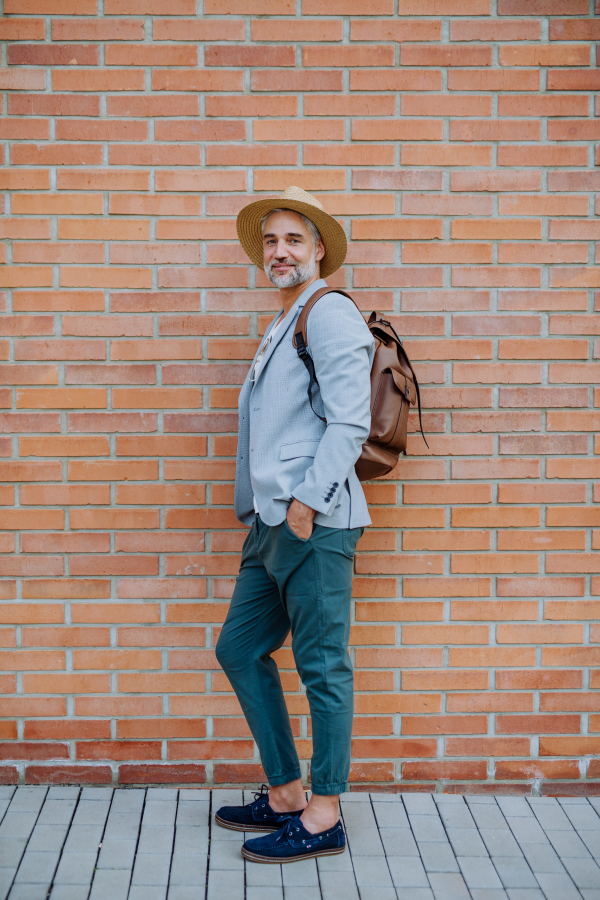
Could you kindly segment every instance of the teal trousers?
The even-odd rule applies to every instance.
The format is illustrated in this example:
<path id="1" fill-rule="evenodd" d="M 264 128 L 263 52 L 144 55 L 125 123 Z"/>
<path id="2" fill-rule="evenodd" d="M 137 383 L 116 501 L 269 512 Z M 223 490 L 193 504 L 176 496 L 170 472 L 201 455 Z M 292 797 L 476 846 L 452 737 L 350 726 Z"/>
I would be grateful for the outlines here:
<path id="1" fill-rule="evenodd" d="M 228 614 L 216 648 L 217 658 L 233 686 L 260 752 L 262 764 L 269 782 L 274 787 L 302 777 L 277 666 L 270 655 L 282 646 L 291 629 L 294 659 L 307 694 L 312 721 L 313 754 L 311 768 L 311 787 L 314 794 L 335 795 L 347 790 L 353 713 L 353 673 L 348 651 L 353 560 L 356 545 L 364 529 L 335 529 L 315 524 L 311 538 L 303 540 L 296 536 L 285 520 L 279 526 L 267 526 L 257 515 L 244 543 L 240 569 Z"/>

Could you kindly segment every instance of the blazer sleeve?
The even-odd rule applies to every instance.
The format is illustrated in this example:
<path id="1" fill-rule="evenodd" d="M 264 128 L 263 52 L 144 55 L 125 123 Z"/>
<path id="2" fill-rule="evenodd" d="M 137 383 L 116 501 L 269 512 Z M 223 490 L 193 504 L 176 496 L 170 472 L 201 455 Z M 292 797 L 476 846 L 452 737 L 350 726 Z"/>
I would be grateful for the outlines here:
<path id="1" fill-rule="evenodd" d="M 292 496 L 318 512 L 328 515 L 335 509 L 337 498 L 360 454 L 370 431 L 371 418 L 370 411 L 370 372 L 373 353 L 374 339 L 362 316 L 350 299 L 338 294 L 328 294 L 319 300 L 310 312 L 307 329 L 307 348 L 313 360 L 323 408 L 327 424 L 312 464 L 306 471 L 304 480 L 292 492 Z"/>

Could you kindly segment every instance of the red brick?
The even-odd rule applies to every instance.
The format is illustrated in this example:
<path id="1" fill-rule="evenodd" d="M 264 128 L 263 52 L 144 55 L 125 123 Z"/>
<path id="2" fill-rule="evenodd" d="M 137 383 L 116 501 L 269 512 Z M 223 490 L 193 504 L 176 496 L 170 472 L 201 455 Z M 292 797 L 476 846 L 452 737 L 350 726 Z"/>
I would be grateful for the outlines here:
<path id="1" fill-rule="evenodd" d="M 531 15 L 547 15 L 551 16 L 565 14 L 567 5 L 570 13 L 574 15 L 586 15 L 588 12 L 587 5 L 581 0 L 573 0 L 567 4 L 562 0 L 530 0 L 527 4 L 527 12 Z M 523 3 L 518 0 L 500 0 L 498 11 L 498 15 L 512 15 L 519 14 L 518 9 L 523 15 Z"/>
<path id="2" fill-rule="evenodd" d="M 550 40 L 592 40 L 600 38 L 600 23 L 594 19 L 589 18 L 587 19 L 554 19 L 550 21 L 550 25 L 549 34 Z"/>
<path id="3" fill-rule="evenodd" d="M 587 309 L 587 297 L 585 292 L 581 291 L 500 291 L 498 299 L 498 309 L 503 310 L 547 310 L 562 309 L 583 310 Z"/>
<path id="4" fill-rule="evenodd" d="M 0 89 L 5 90 L 44 90 L 46 87 L 46 75 L 44 71 L 40 70 L 13 70 L 4 68 L 0 70 Z"/>
<path id="5" fill-rule="evenodd" d="M 319 67 L 323 66 L 336 67 L 366 67 L 373 68 L 377 66 L 392 66 L 394 62 L 394 51 L 392 47 L 381 45 L 360 45 L 350 46 L 315 47 L 309 46 L 304 47 L 302 53 L 303 65 L 307 67 Z M 286 64 L 293 65 L 293 61 Z M 257 63 L 263 65 L 266 63 Z"/>
<path id="6" fill-rule="evenodd" d="M 583 71 L 575 69 L 561 69 L 548 72 L 547 87 L 548 90 L 558 90 L 563 91 L 567 90 L 594 91 L 600 87 L 600 75 L 597 71 L 591 70 Z"/>
<path id="7" fill-rule="evenodd" d="M 578 778 L 580 774 L 578 762 L 574 760 L 534 760 L 514 761 L 498 760 L 495 765 L 495 775 L 498 780 L 506 779 L 510 780 L 517 779 L 555 779 Z"/>
<path id="8" fill-rule="evenodd" d="M 174 0 L 173 4 L 165 0 L 106 0 L 105 9 L 105 15 L 163 15 L 168 14 L 178 16 L 195 13 L 195 8 L 192 0 Z"/>
<path id="9" fill-rule="evenodd" d="M 191 763 L 185 764 L 153 765 L 152 764 L 126 765 L 119 766 L 119 784 L 188 783 L 197 784 L 206 782 L 206 775 L 205 766 Z"/>
<path id="10" fill-rule="evenodd" d="M 23 18 L 16 18 L 12 19 L 4 18 L 0 24 L 0 39 L 8 41 L 41 40 L 45 40 L 45 24 L 43 19 Z"/>
<path id="11" fill-rule="evenodd" d="M 533 41 L 541 39 L 541 24 L 539 20 L 520 19 L 506 21 L 496 20 L 490 21 L 480 20 L 458 19 L 450 22 L 450 40 L 455 41 L 503 41 L 514 40 Z"/>
<path id="12" fill-rule="evenodd" d="M 450 172 L 450 183 L 452 191 L 487 191 L 494 192 L 507 191 L 511 193 L 517 191 L 540 190 L 541 184 L 539 172 L 500 171 L 486 172 L 477 171 L 471 172 L 458 172 Z"/>

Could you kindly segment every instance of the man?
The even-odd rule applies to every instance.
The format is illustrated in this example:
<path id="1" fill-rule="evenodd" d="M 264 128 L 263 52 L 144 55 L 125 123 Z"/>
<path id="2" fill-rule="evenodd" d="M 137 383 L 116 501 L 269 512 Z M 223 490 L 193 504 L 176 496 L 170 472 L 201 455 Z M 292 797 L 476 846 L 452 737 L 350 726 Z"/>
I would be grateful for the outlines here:
<path id="1" fill-rule="evenodd" d="M 348 649 L 354 547 L 370 519 L 364 494 L 354 468 L 370 429 L 370 369 L 374 352 L 374 340 L 360 313 L 348 298 L 331 292 L 317 301 L 308 318 L 308 351 L 313 361 L 318 386 L 313 392 L 313 411 L 308 395 L 309 374 L 292 343 L 293 327 L 304 304 L 316 290 L 327 286 L 322 278 L 342 266 L 346 253 L 346 237 L 339 223 L 325 212 L 316 198 L 293 186 L 277 199 L 253 202 L 238 215 L 238 235 L 246 253 L 280 291 L 281 310 L 268 328 L 239 397 L 240 418 L 235 491 L 235 516 L 250 528 L 243 547 L 241 565 L 229 611 L 216 648 L 217 657 L 234 688 L 260 752 L 271 790 L 244 807 L 224 807 L 217 812 L 217 823 L 236 830 L 274 832 L 246 842 L 241 850 L 246 858 L 262 862 L 282 862 L 344 851 L 345 839 L 338 812 L 339 794 L 347 789 L 353 709 L 353 678 Z M 307 803 L 277 667 L 271 656 L 284 642 L 291 628 L 294 659 L 306 689 L 312 718 L 311 800 Z"/>

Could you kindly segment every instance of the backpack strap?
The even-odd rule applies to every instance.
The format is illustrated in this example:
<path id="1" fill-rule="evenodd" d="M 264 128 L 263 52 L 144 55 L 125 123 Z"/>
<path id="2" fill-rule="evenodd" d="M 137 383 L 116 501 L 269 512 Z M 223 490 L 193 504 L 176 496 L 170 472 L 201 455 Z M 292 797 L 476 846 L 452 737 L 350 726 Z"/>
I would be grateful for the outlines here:
<path id="1" fill-rule="evenodd" d="M 296 322 L 292 344 L 296 348 L 299 357 L 306 367 L 309 375 L 309 385 L 307 390 L 309 402 L 313 413 L 326 424 L 326 419 L 317 413 L 313 405 L 313 386 L 318 384 L 313 361 L 307 350 L 307 319 L 312 308 L 320 298 L 329 293 L 337 293 L 345 296 L 357 305 L 353 298 L 345 292 L 336 288 L 325 287 L 314 292 L 304 305 Z"/>

